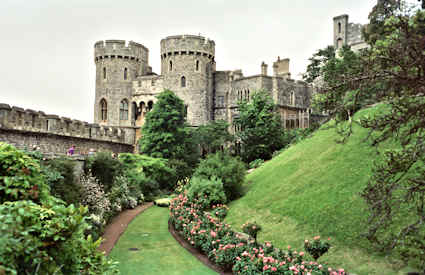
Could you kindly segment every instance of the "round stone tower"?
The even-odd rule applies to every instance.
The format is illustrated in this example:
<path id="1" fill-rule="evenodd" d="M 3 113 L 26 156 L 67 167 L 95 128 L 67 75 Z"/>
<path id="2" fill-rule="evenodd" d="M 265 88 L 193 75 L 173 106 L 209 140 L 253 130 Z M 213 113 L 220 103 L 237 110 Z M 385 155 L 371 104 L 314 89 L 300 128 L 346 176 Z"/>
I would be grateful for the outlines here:
<path id="1" fill-rule="evenodd" d="M 132 87 L 132 82 L 137 76 L 149 73 L 148 56 L 149 51 L 145 46 L 131 41 L 126 46 L 126 41 L 122 40 L 107 40 L 101 41 L 95 43 L 94 50 L 96 69 L 96 82 L 95 93 L 94 116 L 94 122 L 101 125 L 116 126 L 132 126 L 132 117 L 133 117 L 131 105 Z"/>
<path id="2" fill-rule="evenodd" d="M 213 74 L 215 71 L 215 42 L 202 36 L 188 35 L 179 35 L 177 36 L 170 36 L 161 40 L 161 74 L 164 80 L 164 87 L 176 93 L 185 102 L 187 109 L 187 122 L 193 126 L 197 126 L 205 124 L 213 118 Z"/>

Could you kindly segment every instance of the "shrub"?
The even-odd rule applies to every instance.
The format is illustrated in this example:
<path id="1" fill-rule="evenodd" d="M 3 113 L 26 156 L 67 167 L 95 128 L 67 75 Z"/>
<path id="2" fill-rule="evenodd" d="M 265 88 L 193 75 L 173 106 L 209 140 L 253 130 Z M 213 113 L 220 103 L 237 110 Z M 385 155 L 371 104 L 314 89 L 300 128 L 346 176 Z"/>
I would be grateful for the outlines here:
<path id="1" fill-rule="evenodd" d="M 257 239 L 257 235 L 261 230 L 262 229 L 260 225 L 259 225 L 255 222 L 250 222 L 242 225 L 242 229 L 244 233 L 248 234 L 250 236 L 255 239 L 255 242 Z"/>
<path id="2" fill-rule="evenodd" d="M 102 224 L 105 224 L 107 220 L 111 215 L 111 204 L 102 187 L 96 177 L 89 175 L 82 175 L 81 180 L 82 188 L 83 186 L 82 205 L 87 206 L 90 214 L 94 214 L 100 217 Z"/>
<path id="3" fill-rule="evenodd" d="M 249 168 L 252 169 L 260 167 L 264 162 L 264 160 L 262 159 L 257 159 L 255 160 L 250 162 L 249 164 Z"/>
<path id="4" fill-rule="evenodd" d="M 74 171 L 75 167 L 75 163 L 69 159 L 62 158 L 58 159 L 54 159 L 50 160 L 43 164 L 43 172 L 46 176 L 47 181 L 50 187 L 51 193 L 55 196 L 63 200 L 68 204 L 72 204 L 79 205 L 82 193 L 82 188 L 78 180 L 75 175 Z"/>
<path id="5" fill-rule="evenodd" d="M 213 177 L 221 179 L 223 183 L 224 190 L 227 200 L 233 200 L 241 196 L 242 192 L 242 184 L 244 180 L 246 169 L 244 163 L 238 159 L 232 157 L 225 153 L 218 152 L 218 153 L 209 156 L 204 160 L 202 160 L 200 164 L 194 173 L 194 177 L 201 178 L 212 179 Z"/>
<path id="6" fill-rule="evenodd" d="M 86 220 L 87 208 L 83 207 L 65 206 L 63 201 L 56 198 L 50 194 L 48 185 L 43 182 L 45 179 L 37 162 L 12 146 L 0 142 L 0 253 L 0 274 L 108 274 L 115 273 L 114 263 L 107 260 L 105 256 L 97 250 L 101 240 L 93 241 L 92 236 L 83 235 L 90 227 Z"/>
<path id="7" fill-rule="evenodd" d="M 31 200 L 37 203 L 44 202 L 50 197 L 49 188 L 40 172 L 40 166 L 35 160 L 28 156 L 24 152 L 17 150 L 12 146 L 8 144 L 0 142 L 0 203 L 3 203 L 7 201 Z"/>
<path id="8" fill-rule="evenodd" d="M 215 205 L 211 208 L 213 208 L 213 212 L 218 219 L 223 220 L 227 215 L 229 209 L 226 205 L 218 204 L 220 205 Z"/>
<path id="9" fill-rule="evenodd" d="M 188 190 L 188 199 L 201 205 L 203 209 L 209 209 L 212 205 L 217 204 L 221 204 L 226 202 L 226 198 L 221 180 L 214 177 L 211 179 L 199 178 L 195 177 L 191 179 L 191 181 Z"/>
<path id="10" fill-rule="evenodd" d="M 159 184 L 159 189 L 166 189 L 170 190 L 174 188 L 177 182 L 177 177 L 176 170 L 170 167 L 167 159 L 159 158 L 155 158 L 144 155 L 140 155 L 125 153 L 119 155 L 119 160 L 123 163 L 126 170 L 126 175 L 137 173 L 141 173 L 143 172 L 146 177 L 151 179 Z"/>
<path id="11" fill-rule="evenodd" d="M 152 201 L 152 200 L 157 193 L 158 193 L 159 187 L 158 183 L 154 180 L 145 176 L 144 172 L 139 172 L 134 169 L 132 170 L 127 170 L 127 174 L 129 179 L 130 184 L 129 185 L 130 191 L 134 198 L 135 197 L 139 197 L 142 193 L 145 197 L 146 201 Z"/>
<path id="12" fill-rule="evenodd" d="M 100 152 L 92 156 L 87 158 L 84 164 L 84 171 L 87 175 L 91 170 L 91 174 L 97 178 L 104 188 L 104 191 L 107 192 L 112 188 L 114 179 L 118 176 L 123 174 L 124 168 L 121 162 L 117 159 L 113 158 L 109 152 Z"/>
<path id="13" fill-rule="evenodd" d="M 320 236 L 315 236 L 317 237 L 314 237 L 313 241 L 305 240 L 304 245 L 305 250 L 313 257 L 315 261 L 324 254 L 328 251 L 331 246 L 329 243 L 320 239 Z"/>
<path id="14" fill-rule="evenodd" d="M 90 228 L 83 217 L 86 211 L 85 207 L 76 208 L 72 205 L 67 207 L 60 204 L 48 207 L 23 200 L 22 201 L 8 202 L 0 205 L 0 238 L 1 242 L 0 249 L 0 270 L 6 270 L 8 274 L 106 274 L 112 269 L 112 262 L 106 260 L 103 254 L 96 250 L 101 241 L 93 241 L 91 236 L 85 237 L 83 232 Z"/>

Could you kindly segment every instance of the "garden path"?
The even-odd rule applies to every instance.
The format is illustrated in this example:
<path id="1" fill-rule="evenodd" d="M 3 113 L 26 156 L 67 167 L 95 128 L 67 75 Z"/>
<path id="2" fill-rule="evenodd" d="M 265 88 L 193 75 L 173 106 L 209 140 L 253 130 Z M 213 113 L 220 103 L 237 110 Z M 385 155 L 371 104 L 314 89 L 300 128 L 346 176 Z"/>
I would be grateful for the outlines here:
<path id="1" fill-rule="evenodd" d="M 118 267 L 122 274 L 130 275 L 135 274 L 156 274 L 179 275 L 207 275 L 218 274 L 206 266 L 179 244 L 170 233 L 168 229 L 168 222 L 169 212 L 168 208 L 151 207 L 134 219 L 117 243 L 109 255 L 110 258 L 119 262 Z"/>
<path id="2" fill-rule="evenodd" d="M 136 208 L 123 211 L 118 216 L 114 217 L 112 221 L 106 228 L 103 237 L 102 235 L 103 240 L 101 244 L 97 250 L 104 251 L 106 255 L 108 255 L 120 237 L 127 228 L 130 222 L 139 214 L 154 204 L 151 202 L 136 207 Z"/>

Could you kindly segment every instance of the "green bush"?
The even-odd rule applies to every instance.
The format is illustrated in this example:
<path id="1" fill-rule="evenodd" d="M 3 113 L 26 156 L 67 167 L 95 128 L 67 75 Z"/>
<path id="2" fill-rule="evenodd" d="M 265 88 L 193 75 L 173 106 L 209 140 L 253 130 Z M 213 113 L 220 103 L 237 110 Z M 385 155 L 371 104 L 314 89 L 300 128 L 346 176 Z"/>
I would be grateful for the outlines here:
<path id="1" fill-rule="evenodd" d="M 172 190 L 176 186 L 177 182 L 177 174 L 175 169 L 171 168 L 169 164 L 167 159 L 159 158 L 155 158 L 144 155 L 141 155 L 126 153 L 119 155 L 119 159 L 124 165 L 127 171 L 126 174 L 130 176 L 130 174 L 139 173 L 143 173 L 147 178 L 151 179 L 158 184 L 160 189 L 165 189 Z"/>
<path id="2" fill-rule="evenodd" d="M 204 160 L 202 160 L 200 164 L 194 173 L 193 177 L 209 179 L 215 178 L 219 178 L 223 183 L 224 191 L 228 200 L 234 200 L 242 195 L 242 184 L 244 180 L 246 169 L 244 163 L 238 159 L 232 157 L 225 153 L 218 152 L 218 153 L 209 156 Z"/>
<path id="3" fill-rule="evenodd" d="M 154 180 L 150 178 L 146 177 L 146 176 L 143 172 L 139 172 L 135 170 L 137 169 L 133 169 L 131 170 L 127 170 L 127 172 L 129 180 L 129 185 L 130 193 L 134 196 L 142 194 L 145 196 L 146 201 L 152 201 L 154 197 L 159 191 L 159 187 L 158 183 Z"/>
<path id="4" fill-rule="evenodd" d="M 113 158 L 109 152 L 100 152 L 92 156 L 87 158 L 84 164 L 84 171 L 87 175 L 91 170 L 91 174 L 97 178 L 102 186 L 104 187 L 104 191 L 107 192 L 112 188 L 114 179 L 118 176 L 123 174 L 124 168 L 121 162 L 117 159 Z"/>
<path id="5" fill-rule="evenodd" d="M 0 142 L 0 203 L 3 203 L 7 201 L 31 200 L 37 203 L 40 202 L 45 202 L 49 197 L 49 188 L 40 172 L 40 167 L 38 162 L 27 155 L 23 152 L 18 150 L 12 146 L 8 144 Z"/>
<path id="6" fill-rule="evenodd" d="M 189 200 L 197 203 L 204 209 L 210 209 L 213 205 L 226 203 L 226 196 L 224 192 L 223 185 L 220 179 L 213 177 L 210 179 L 201 178 L 193 177 L 190 182 L 187 195 Z"/>
<path id="7" fill-rule="evenodd" d="M 45 175 L 51 190 L 51 194 L 63 200 L 68 204 L 72 204 L 79 205 L 81 201 L 82 189 L 78 179 L 76 177 L 74 172 L 75 162 L 64 158 L 56 159 L 49 160 L 42 165 L 43 169 L 42 170 Z"/>
<path id="8" fill-rule="evenodd" d="M 116 269 L 113 262 L 107 260 L 105 256 L 97 250 L 101 240 L 95 241 L 90 236 L 86 237 L 85 233 L 91 228 L 86 221 L 87 208 L 83 207 L 65 206 L 64 202 L 56 198 L 49 193 L 49 186 L 44 183 L 45 179 L 41 172 L 40 167 L 36 161 L 24 153 L 7 144 L 0 143 L 0 274 L 108 274 L 115 273 Z"/>

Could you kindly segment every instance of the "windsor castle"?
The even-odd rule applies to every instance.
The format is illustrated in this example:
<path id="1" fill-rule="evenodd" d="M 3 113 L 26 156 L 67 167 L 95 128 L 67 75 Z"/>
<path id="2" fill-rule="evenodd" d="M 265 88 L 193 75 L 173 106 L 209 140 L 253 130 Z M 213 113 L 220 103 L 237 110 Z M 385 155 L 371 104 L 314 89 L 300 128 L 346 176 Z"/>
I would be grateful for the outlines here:
<path id="1" fill-rule="evenodd" d="M 302 81 L 292 80 L 289 68 L 289 59 L 282 59 L 278 57 L 272 65 L 272 75 L 268 74 L 268 65 L 263 62 L 259 65 L 259 74 L 244 77 L 242 70 L 216 71 L 215 42 L 204 37 L 193 35 L 178 35 L 164 38 L 160 43 L 161 74 L 154 73 L 149 65 L 149 49 L 139 43 L 120 40 L 98 41 L 94 46 L 94 59 L 96 67 L 96 78 L 94 112 L 94 124 L 17 107 L 0 104 L 0 141 L 5 141 L 20 147 L 37 145 L 43 152 L 62 152 L 72 144 L 76 144 L 81 152 L 87 152 L 89 148 L 94 148 L 119 152 L 132 151 L 141 135 L 140 129 L 144 122 L 146 115 L 153 107 L 157 99 L 157 95 L 167 88 L 183 100 L 186 107 L 188 123 L 194 127 L 216 120 L 226 120 L 231 126 L 238 115 L 237 102 L 241 100 L 251 100 L 253 93 L 260 90 L 267 91 L 277 107 L 284 128 L 307 128 L 314 119 L 310 107 L 311 98 L 315 88 Z M 337 49 L 347 44 L 356 50 L 366 46 L 361 36 L 361 25 L 348 22 L 348 14 L 334 17 L 333 44 Z M 238 130 L 231 127 L 232 132 Z"/>

